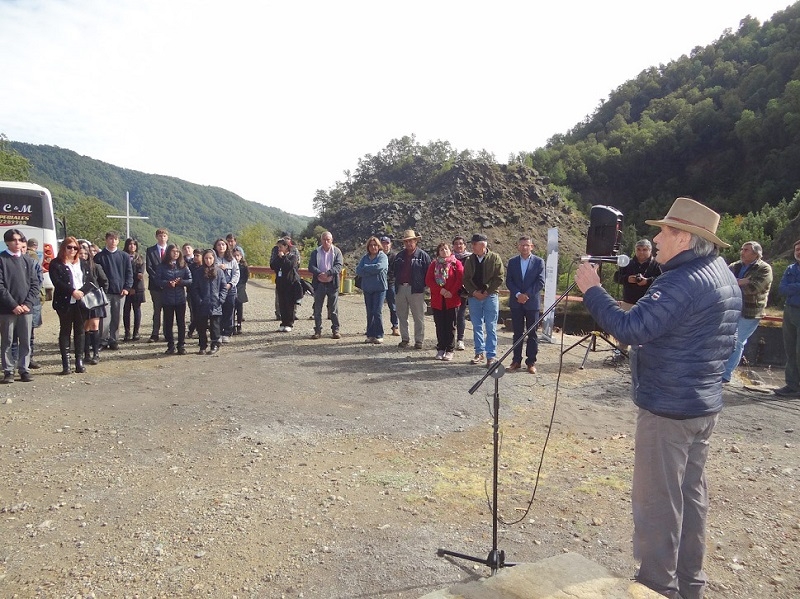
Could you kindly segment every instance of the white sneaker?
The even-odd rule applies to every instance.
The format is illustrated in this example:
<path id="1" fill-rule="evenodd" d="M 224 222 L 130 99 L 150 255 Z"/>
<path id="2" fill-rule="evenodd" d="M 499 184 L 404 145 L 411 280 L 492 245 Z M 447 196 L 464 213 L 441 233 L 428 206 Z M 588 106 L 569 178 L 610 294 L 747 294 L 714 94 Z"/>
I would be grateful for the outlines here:
<path id="1" fill-rule="evenodd" d="M 465 346 L 463 340 L 458 340 L 457 343 L 456 350 L 462 351 L 465 350 Z"/>
<path id="2" fill-rule="evenodd" d="M 281 325 L 278 330 L 280 332 L 285 332 L 286 327 L 282 325 Z"/>
<path id="3" fill-rule="evenodd" d="M 454 353 L 449 351 L 445 352 L 442 358 L 443 361 L 452 361 L 454 357 Z"/>
<path id="4" fill-rule="evenodd" d="M 284 328 L 284 332 L 288 332 L 287 333 L 292 331 L 292 327 L 290 326 L 285 326 Z"/>
<path id="5" fill-rule="evenodd" d="M 443 351 L 445 350 L 439 350 L 436 355 L 435 358 L 437 360 L 442 360 L 445 352 Z"/>
<path id="6" fill-rule="evenodd" d="M 230 342 L 230 337 L 228 336 L 221 336 L 220 338 L 220 342 L 222 343 L 226 343 Z"/>

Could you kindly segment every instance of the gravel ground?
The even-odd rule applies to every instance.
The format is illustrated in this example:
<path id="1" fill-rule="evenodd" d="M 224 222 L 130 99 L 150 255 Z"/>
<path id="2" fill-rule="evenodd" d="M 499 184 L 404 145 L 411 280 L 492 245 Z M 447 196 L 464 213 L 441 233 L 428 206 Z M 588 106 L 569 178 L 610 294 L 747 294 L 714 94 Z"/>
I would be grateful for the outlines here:
<path id="1" fill-rule="evenodd" d="M 0 595 L 6 597 L 201 597 L 409 598 L 489 573 L 485 565 L 435 556 L 439 547 L 484 558 L 492 547 L 492 519 L 486 496 L 491 486 L 492 436 L 490 409 L 495 379 L 488 379 L 473 396 L 467 392 L 485 371 L 469 364 L 469 348 L 449 364 L 436 361 L 431 319 L 425 350 L 398 349 L 391 336 L 383 346 L 363 344 L 364 308 L 359 295 L 341 297 L 342 340 L 311 340 L 310 303 L 307 298 L 295 330 L 282 335 L 272 319 L 273 287 L 262 280 L 250 283 L 244 330 L 216 356 L 189 355 L 164 357 L 162 344 L 125 344 L 83 375 L 59 376 L 55 315 L 47 306 L 45 326 L 36 332 L 41 368 L 32 382 L 0 387 Z M 559 345 L 542 345 L 537 376 L 511 372 L 499 380 L 501 410 L 500 505 L 501 523 L 498 546 L 512 562 L 530 562 L 566 551 L 578 552 L 623 576 L 632 575 L 630 489 L 635 411 L 629 400 L 628 367 L 608 365 L 609 352 L 589 352 L 586 369 L 578 369 L 584 353 L 579 347 L 565 354 L 559 379 Z M 777 399 L 764 390 L 782 378 L 768 369 L 744 373 L 750 378 L 725 388 L 726 408 L 713 438 L 708 473 L 712 498 L 707 566 L 711 598 L 800 597 L 797 440 L 800 400 Z M 548 432 L 549 436 L 535 498 L 526 513 Z M 501 333 L 501 349 L 510 345 L 510 332 Z"/>

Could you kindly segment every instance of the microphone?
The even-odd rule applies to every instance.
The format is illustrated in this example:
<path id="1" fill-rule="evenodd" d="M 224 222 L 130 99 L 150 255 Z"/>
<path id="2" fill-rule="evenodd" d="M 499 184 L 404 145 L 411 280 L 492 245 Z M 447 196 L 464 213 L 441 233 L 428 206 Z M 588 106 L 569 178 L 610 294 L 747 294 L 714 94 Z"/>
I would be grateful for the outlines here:
<path id="1" fill-rule="evenodd" d="M 622 254 L 615 256 L 598 256 L 584 255 L 580 256 L 580 262 L 603 263 L 614 263 L 619 267 L 626 267 L 630 262 L 630 257 L 626 255 Z"/>

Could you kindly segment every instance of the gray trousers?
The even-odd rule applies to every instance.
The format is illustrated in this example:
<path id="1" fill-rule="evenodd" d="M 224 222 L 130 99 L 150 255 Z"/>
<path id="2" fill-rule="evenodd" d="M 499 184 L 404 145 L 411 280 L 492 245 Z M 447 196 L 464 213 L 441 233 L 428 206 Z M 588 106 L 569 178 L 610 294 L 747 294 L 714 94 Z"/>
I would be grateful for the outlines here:
<path id="1" fill-rule="evenodd" d="M 424 319 L 426 308 L 424 293 L 411 293 L 411 285 L 401 285 L 397 288 L 396 297 L 396 307 L 399 324 L 401 339 L 405 341 L 410 341 L 410 333 L 408 316 L 410 310 L 414 323 L 414 343 L 420 343 L 424 342 L 425 334 L 425 323 Z"/>
<path id="2" fill-rule="evenodd" d="M 708 495 L 704 470 L 709 447 L 709 440 L 718 418 L 718 414 L 683 420 L 678 420 L 658 416 L 639 408 L 635 440 L 635 459 L 632 494 L 634 529 L 633 545 L 635 558 L 641 562 L 636 578 L 640 583 L 672 599 L 702 599 L 706 585 L 706 576 L 703 570 L 706 518 L 708 510 Z"/>
<path id="3" fill-rule="evenodd" d="M 106 334 L 105 343 L 117 343 L 118 339 L 118 331 L 121 318 L 121 312 L 123 296 L 118 294 L 107 293 L 110 304 L 108 307 L 109 317 L 103 320 Z"/>
<path id="4" fill-rule="evenodd" d="M 314 295 L 313 314 L 315 325 L 315 332 L 320 333 L 322 329 L 322 306 L 327 296 L 327 311 L 328 317 L 331 321 L 331 326 L 332 332 L 337 332 L 340 327 L 338 312 L 338 304 L 339 290 L 337 286 L 331 283 L 318 283 L 314 290 Z"/>
<path id="5" fill-rule="evenodd" d="M 13 373 L 16 366 L 20 373 L 28 372 L 31 354 L 30 340 L 33 327 L 33 314 L 30 312 L 22 315 L 6 314 L 0 314 L 0 355 L 2 355 L 2 366 L 4 373 Z M 18 341 L 18 356 L 15 366 L 11 348 L 16 333 Z"/>

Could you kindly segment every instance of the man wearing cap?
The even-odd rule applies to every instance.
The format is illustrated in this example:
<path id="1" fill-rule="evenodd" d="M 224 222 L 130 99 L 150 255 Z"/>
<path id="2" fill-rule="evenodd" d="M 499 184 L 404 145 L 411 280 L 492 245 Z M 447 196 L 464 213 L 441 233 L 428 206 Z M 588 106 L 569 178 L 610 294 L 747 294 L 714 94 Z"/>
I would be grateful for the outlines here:
<path id="1" fill-rule="evenodd" d="M 410 346 L 410 334 L 408 316 L 410 309 L 414 322 L 414 349 L 423 349 L 426 305 L 424 297 L 425 287 L 425 278 L 431 260 L 428 254 L 417 247 L 418 241 L 422 238 L 410 229 L 404 232 L 403 237 L 404 251 L 398 252 L 389 270 L 394 272 L 397 310 L 401 339 L 399 347 L 404 348 Z"/>
<path id="2" fill-rule="evenodd" d="M 727 362 L 722 377 L 724 382 L 730 382 L 733 372 L 739 364 L 747 341 L 758 327 L 760 320 L 766 313 L 767 298 L 772 283 L 773 275 L 771 266 L 762 260 L 763 254 L 762 246 L 757 241 L 748 241 L 741 246 L 740 253 L 740 260 L 731 264 L 730 268 L 736 278 L 743 297 L 743 303 L 742 312 L 737 325 L 736 344 L 733 352 Z"/>
<path id="3" fill-rule="evenodd" d="M 388 261 L 387 287 L 386 298 L 386 302 L 389 309 L 392 332 L 392 336 L 399 336 L 399 322 L 397 314 L 396 303 L 395 278 L 393 267 L 393 261 L 397 254 L 392 248 L 392 242 L 391 238 L 387 236 L 382 236 L 380 240 L 384 253 L 387 255 Z"/>
<path id="4" fill-rule="evenodd" d="M 663 272 L 630 311 L 623 310 L 603 288 L 592 264 L 584 263 L 578 268 L 575 281 L 584 295 L 584 304 L 600 327 L 631 347 L 632 400 L 638 406 L 632 496 L 634 557 L 640 561 L 637 581 L 672 599 L 701 599 L 707 584 L 703 566 L 708 495 L 704 470 L 712 432 L 722 407 L 722 371 L 734 345 L 734 335 L 742 305 L 741 294 L 735 278 L 718 253 L 718 248 L 730 247 L 716 236 L 720 215 L 696 201 L 682 197 L 675 200 L 665 219 L 646 222 L 662 229 L 654 239 Z"/>
<path id="5" fill-rule="evenodd" d="M 502 259 L 497 253 L 488 250 L 488 238 L 483 234 L 474 234 L 471 240 L 473 253 L 465 260 L 464 267 L 463 285 L 469 295 L 469 305 L 470 319 L 473 325 L 474 357 L 471 361 L 472 364 L 485 364 L 490 367 L 496 359 L 497 345 L 497 324 L 499 313 L 499 300 L 498 291 L 504 280 L 504 267 Z"/>

